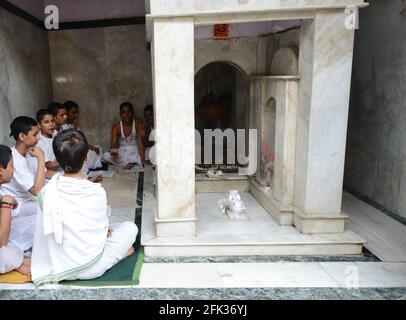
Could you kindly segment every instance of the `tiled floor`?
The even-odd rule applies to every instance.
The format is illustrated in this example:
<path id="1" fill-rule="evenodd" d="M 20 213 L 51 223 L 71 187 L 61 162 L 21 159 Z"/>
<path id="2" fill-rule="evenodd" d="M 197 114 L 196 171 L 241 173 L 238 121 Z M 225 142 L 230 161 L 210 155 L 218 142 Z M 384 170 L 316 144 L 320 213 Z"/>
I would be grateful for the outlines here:
<path id="1" fill-rule="evenodd" d="M 348 262 L 274 262 L 272 263 L 147 263 L 143 264 L 139 285 L 133 288 L 350 288 L 406 288 L 406 263 Z M 6 285 L 2 284 L 0 289 L 34 289 L 32 284 L 18 285 Z M 43 289 L 68 288 L 65 286 L 52 285 L 41 288 Z"/>
<path id="2" fill-rule="evenodd" d="M 365 289 L 321 288 L 231 288 L 201 289 L 173 288 L 169 289 L 143 288 L 117 288 L 113 289 L 103 288 L 91 289 L 72 290 L 66 289 L 33 291 L 35 290 L 0 290 L 0 300 L 21 300 L 25 299 L 34 300 L 386 300 L 405 300 L 406 294 L 406 288 L 369 288 Z"/>
<path id="3" fill-rule="evenodd" d="M 260 288 L 264 287 L 273 288 L 343 288 L 352 287 L 365 288 L 406 287 L 406 263 L 371 263 L 349 262 L 330 262 L 316 263 L 312 262 L 298 263 L 237 263 L 189 264 L 145 264 L 141 275 L 139 287 L 152 288 Z"/>
<path id="4" fill-rule="evenodd" d="M 346 228 L 355 232 L 364 238 L 368 242 L 364 245 L 381 260 L 387 262 L 406 262 L 406 225 L 402 224 L 383 212 L 362 201 L 354 196 L 344 192 L 343 201 L 343 211 L 350 217 L 347 223 Z"/>

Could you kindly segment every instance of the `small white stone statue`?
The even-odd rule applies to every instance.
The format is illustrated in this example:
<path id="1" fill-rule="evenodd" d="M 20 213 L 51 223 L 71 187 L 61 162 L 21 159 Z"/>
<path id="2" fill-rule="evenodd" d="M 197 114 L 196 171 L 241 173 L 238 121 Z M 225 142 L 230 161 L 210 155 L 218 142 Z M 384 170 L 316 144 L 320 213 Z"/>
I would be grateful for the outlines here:
<path id="1" fill-rule="evenodd" d="M 223 172 L 220 170 L 218 170 L 214 167 L 210 168 L 207 172 L 207 176 L 210 178 L 217 178 L 223 175 Z"/>
<path id="2" fill-rule="evenodd" d="M 248 219 L 245 213 L 246 208 L 238 192 L 238 190 L 231 190 L 228 195 L 228 199 L 224 199 L 219 201 L 219 205 L 222 212 L 224 214 L 233 220 L 248 220 Z"/>

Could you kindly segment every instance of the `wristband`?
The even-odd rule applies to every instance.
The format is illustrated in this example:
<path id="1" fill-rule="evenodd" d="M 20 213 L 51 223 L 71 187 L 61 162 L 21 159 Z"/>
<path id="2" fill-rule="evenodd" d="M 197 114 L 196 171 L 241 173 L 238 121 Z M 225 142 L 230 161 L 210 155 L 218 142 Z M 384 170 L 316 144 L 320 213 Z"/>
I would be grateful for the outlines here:
<path id="1" fill-rule="evenodd" d="M 12 206 L 9 206 L 3 205 L 1 206 L 0 207 L 2 209 L 7 209 L 12 210 Z"/>
<path id="2" fill-rule="evenodd" d="M 3 208 L 3 205 L 8 206 L 9 206 L 13 209 L 15 209 L 17 206 L 14 204 L 9 202 L 3 201 L 2 200 L 0 204 Z"/>

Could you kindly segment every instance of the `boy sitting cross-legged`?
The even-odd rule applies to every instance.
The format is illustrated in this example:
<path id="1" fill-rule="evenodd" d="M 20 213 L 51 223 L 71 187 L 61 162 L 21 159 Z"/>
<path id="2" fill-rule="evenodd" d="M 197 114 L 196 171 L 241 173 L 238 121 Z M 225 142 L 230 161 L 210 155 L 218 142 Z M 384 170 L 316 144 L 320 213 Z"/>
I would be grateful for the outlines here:
<path id="1" fill-rule="evenodd" d="M 53 142 L 55 135 L 56 129 L 56 125 L 55 118 L 52 112 L 47 109 L 42 109 L 37 112 L 37 118 L 39 129 L 40 127 L 39 140 L 37 146 L 43 150 L 45 158 L 46 166 L 47 170 L 59 171 L 63 171 L 60 165 L 56 159 L 53 149 Z M 89 180 L 93 182 L 99 182 L 102 180 L 100 175 L 94 177 L 90 177 Z M 89 152 L 87 157 L 92 157 L 91 152 Z M 85 170 L 84 175 L 87 176 L 88 170 Z"/>
<path id="2" fill-rule="evenodd" d="M 127 169 L 131 169 L 137 164 L 145 164 L 143 137 L 143 124 L 141 120 L 136 120 L 134 117 L 134 108 L 132 104 L 128 102 L 123 102 L 120 106 L 120 113 L 121 121 L 115 124 L 112 129 L 111 144 L 110 152 L 104 153 L 103 158 L 107 163 L 123 166 Z"/>
<path id="3" fill-rule="evenodd" d="M 0 198 L 0 274 L 9 272 L 15 270 L 23 274 L 28 275 L 30 274 L 30 269 L 31 261 L 28 257 L 24 257 L 24 251 L 9 243 L 9 240 L 13 218 L 13 209 L 18 205 L 16 200 L 10 196 L 5 195 Z M 13 174 L 13 166 L 12 153 L 10 148 L 6 146 L 0 145 L 0 185 L 4 183 L 10 182 Z"/>
<path id="4" fill-rule="evenodd" d="M 13 175 L 9 183 L 3 183 L 0 187 L 0 195 L 5 196 L 11 196 L 18 202 L 18 206 L 14 212 L 15 216 L 13 220 L 12 229 L 10 235 L 9 242 L 16 246 L 23 251 L 29 250 L 32 246 L 35 221 L 38 206 L 38 202 L 36 197 L 44 185 L 45 178 L 49 178 L 55 173 L 52 171 L 46 171 L 45 164 L 44 154 L 42 150 L 36 146 L 38 142 L 38 136 L 39 129 L 37 123 L 34 119 L 23 116 L 15 118 L 10 126 L 11 134 L 16 141 L 15 146 L 11 148 L 13 160 Z"/>
<path id="5" fill-rule="evenodd" d="M 138 232 L 136 225 L 131 222 L 126 222 L 109 226 L 107 215 L 107 203 L 106 192 L 100 184 L 91 182 L 83 178 L 82 172 L 88 151 L 87 141 L 83 133 L 74 129 L 69 129 L 60 133 L 54 140 L 53 147 L 56 158 L 64 172 L 56 174 L 43 189 L 39 195 L 40 205 L 35 233 L 31 271 L 34 284 L 38 286 L 48 283 L 55 283 L 63 280 L 90 279 L 99 277 L 120 261 L 135 251 L 132 247 Z"/>
<path id="6" fill-rule="evenodd" d="M 64 106 L 67 111 L 68 118 L 67 119 L 67 124 L 62 128 L 67 129 L 76 129 L 80 131 L 78 120 L 80 111 L 79 106 L 76 102 L 69 100 L 64 103 Z M 100 146 L 94 146 L 89 143 L 89 148 L 87 166 L 89 170 L 85 170 L 85 173 L 90 170 L 94 170 L 103 167 L 102 160 L 102 150 Z"/>

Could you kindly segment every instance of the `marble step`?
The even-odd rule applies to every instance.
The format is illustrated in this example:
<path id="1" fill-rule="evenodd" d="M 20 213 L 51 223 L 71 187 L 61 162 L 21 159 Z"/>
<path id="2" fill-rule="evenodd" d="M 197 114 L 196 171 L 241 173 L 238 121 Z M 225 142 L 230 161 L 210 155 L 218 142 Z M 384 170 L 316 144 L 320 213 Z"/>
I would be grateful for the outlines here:
<path id="1" fill-rule="evenodd" d="M 250 189 L 250 183 L 247 177 L 243 176 L 233 175 L 227 175 L 229 176 L 219 179 L 214 179 L 206 178 L 203 176 L 196 176 L 196 193 L 227 193 L 231 190 L 237 190 L 240 192 L 248 192 Z"/>
<path id="2" fill-rule="evenodd" d="M 261 256 L 265 255 L 270 256 L 297 256 L 328 255 L 332 256 L 349 255 L 360 255 L 362 252 L 362 246 L 365 241 L 351 230 L 340 234 L 311 235 L 293 234 L 277 234 L 273 236 L 262 236 L 254 237 L 241 235 L 236 237 L 232 235 L 188 238 L 173 238 L 169 239 L 161 238 L 153 238 L 147 239 L 143 237 L 142 242 L 146 256 L 251 256 Z"/>

